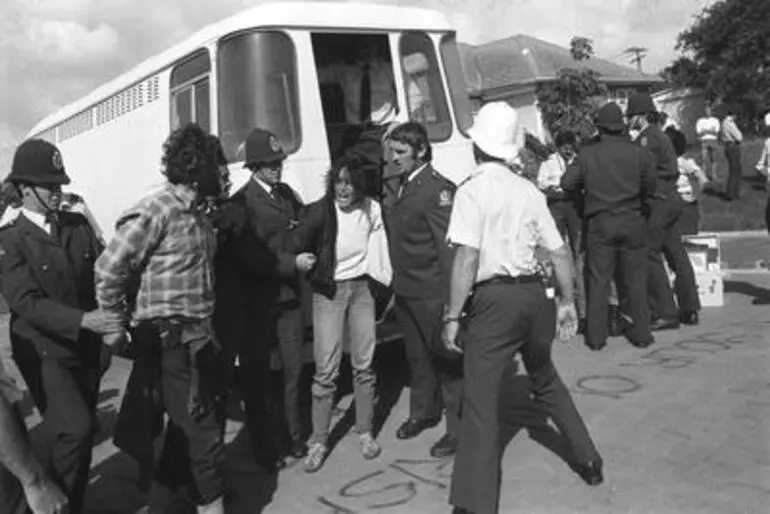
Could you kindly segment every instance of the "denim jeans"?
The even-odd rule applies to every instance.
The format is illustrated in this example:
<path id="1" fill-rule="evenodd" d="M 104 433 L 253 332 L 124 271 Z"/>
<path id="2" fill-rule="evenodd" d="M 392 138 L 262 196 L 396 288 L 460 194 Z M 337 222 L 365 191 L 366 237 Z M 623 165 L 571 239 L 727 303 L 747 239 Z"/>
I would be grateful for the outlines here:
<path id="1" fill-rule="evenodd" d="M 356 427 L 359 434 L 372 431 L 373 405 L 376 379 L 372 366 L 376 340 L 374 310 L 374 302 L 366 279 L 354 279 L 337 282 L 337 290 L 333 300 L 314 292 L 313 303 L 314 355 L 316 368 L 312 390 L 312 411 L 313 433 L 310 443 L 327 443 L 337 379 L 343 351 L 343 338 L 347 333 L 353 371 L 355 405 L 356 409 Z"/>

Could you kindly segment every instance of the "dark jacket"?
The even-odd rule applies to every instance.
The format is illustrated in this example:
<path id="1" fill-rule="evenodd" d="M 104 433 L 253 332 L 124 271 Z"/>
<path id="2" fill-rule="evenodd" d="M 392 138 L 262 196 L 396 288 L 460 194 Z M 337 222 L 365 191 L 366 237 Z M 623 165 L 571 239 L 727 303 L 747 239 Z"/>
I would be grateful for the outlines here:
<path id="1" fill-rule="evenodd" d="M 261 305 L 271 307 L 276 304 L 299 301 L 301 296 L 298 275 L 295 263 L 300 241 L 296 234 L 301 208 L 301 204 L 293 191 L 288 185 L 281 183 L 278 188 L 277 198 L 273 199 L 260 184 L 252 179 L 232 197 L 234 201 L 244 206 L 246 214 L 246 229 L 238 244 L 250 245 L 248 252 L 252 254 L 251 264 L 246 270 L 252 278 L 250 292 L 253 299 Z"/>
<path id="2" fill-rule="evenodd" d="M 677 157 L 670 138 L 656 125 L 650 124 L 637 138 L 635 142 L 651 152 L 655 160 L 655 174 L 657 181 L 657 191 L 669 198 L 674 199 L 678 198 L 676 185 L 679 175 Z"/>
<path id="3" fill-rule="evenodd" d="M 10 329 L 14 357 L 18 359 L 59 358 L 79 358 L 89 362 L 100 353 L 101 339 L 99 335 L 80 328 L 83 313 L 97 308 L 94 287 L 94 262 L 103 249 L 86 218 L 78 213 L 60 212 L 58 240 L 44 231 L 22 213 L 12 224 L 0 230 L 0 290 L 11 312 Z"/>
<path id="4" fill-rule="evenodd" d="M 582 191 L 584 195 L 584 216 L 588 218 L 603 212 L 642 211 L 656 188 L 655 175 L 655 161 L 650 152 L 633 144 L 626 136 L 603 135 L 600 141 L 582 148 L 574 165 L 568 167 L 561 181 L 562 188 L 568 191 Z"/>
<path id="5" fill-rule="evenodd" d="M 405 183 L 403 194 L 384 207 L 384 217 L 389 240 L 390 254 L 393 271 L 393 290 L 395 294 L 409 298 L 429 300 L 447 300 L 453 253 L 446 241 L 446 237 L 456 186 L 429 165 L 410 181 Z"/>

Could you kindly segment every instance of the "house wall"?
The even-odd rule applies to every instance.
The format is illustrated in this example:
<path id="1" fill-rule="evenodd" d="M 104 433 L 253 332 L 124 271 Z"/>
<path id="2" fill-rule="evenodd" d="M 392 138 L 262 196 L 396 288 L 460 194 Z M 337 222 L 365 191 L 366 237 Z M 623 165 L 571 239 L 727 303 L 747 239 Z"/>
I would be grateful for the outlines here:
<path id="1" fill-rule="evenodd" d="M 523 136 L 524 132 L 528 132 L 543 140 L 544 136 L 543 124 L 537 104 L 536 91 L 535 86 L 528 85 L 526 86 L 517 86 L 495 91 L 490 91 L 482 93 L 479 103 L 479 107 L 485 103 L 497 101 L 504 101 L 516 109 L 519 119 L 519 126 L 520 136 Z"/>
<path id="2" fill-rule="evenodd" d="M 668 114 L 670 119 L 675 122 L 680 129 L 687 137 L 689 143 L 694 143 L 697 139 L 695 132 L 695 126 L 698 118 L 705 114 L 705 110 L 706 98 L 705 93 L 701 90 L 685 88 L 686 89 L 675 89 L 662 91 L 654 95 L 653 98 L 659 110 Z"/>

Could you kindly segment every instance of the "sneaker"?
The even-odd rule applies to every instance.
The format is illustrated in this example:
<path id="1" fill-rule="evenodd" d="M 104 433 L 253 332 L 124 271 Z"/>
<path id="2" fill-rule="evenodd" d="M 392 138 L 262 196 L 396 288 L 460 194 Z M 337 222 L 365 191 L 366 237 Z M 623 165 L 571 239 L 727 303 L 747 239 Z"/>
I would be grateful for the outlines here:
<path id="1" fill-rule="evenodd" d="M 381 447 L 379 445 L 374 439 L 371 434 L 367 432 L 360 435 L 360 440 L 361 452 L 363 456 L 366 460 L 370 460 L 376 458 L 380 455 L 381 451 Z"/>
<path id="2" fill-rule="evenodd" d="M 304 462 L 304 469 L 306 473 L 313 473 L 319 470 L 322 466 L 325 460 L 327 453 L 327 449 L 325 445 L 321 443 L 314 443 L 309 446 L 307 456 Z"/>

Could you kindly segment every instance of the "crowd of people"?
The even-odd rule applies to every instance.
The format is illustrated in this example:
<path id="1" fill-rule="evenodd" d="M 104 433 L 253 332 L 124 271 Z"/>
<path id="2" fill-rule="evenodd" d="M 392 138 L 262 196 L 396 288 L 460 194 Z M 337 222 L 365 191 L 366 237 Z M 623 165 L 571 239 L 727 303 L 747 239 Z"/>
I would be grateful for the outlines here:
<path id="1" fill-rule="evenodd" d="M 496 514 L 499 508 L 501 464 L 498 400 L 514 356 L 519 353 L 531 381 L 531 397 L 552 419 L 572 448 L 573 467 L 589 486 L 603 483 L 603 461 L 551 358 L 551 343 L 583 331 L 588 348 L 602 350 L 610 334 L 624 334 L 632 344 L 643 349 L 654 343 L 652 332 L 697 323 L 700 306 L 694 274 L 680 235 L 697 232 L 697 195 L 709 178 L 685 155 L 686 141 L 679 130 L 662 131 L 660 117 L 648 94 L 631 97 L 625 115 L 614 102 L 601 107 L 594 122 L 597 131 L 588 138 L 562 131 L 547 145 L 530 136 L 522 139 L 516 110 L 503 102 L 482 106 L 470 131 L 477 166 L 458 187 L 432 166 L 432 149 L 425 126 L 413 121 L 393 124 L 382 137 L 390 164 L 397 171 L 387 188 L 380 184 L 383 163 L 353 149 L 331 164 L 324 197 L 306 206 L 281 178 L 286 154 L 274 133 L 256 127 L 245 140 L 245 167 L 252 178 L 232 196 L 227 161 L 218 139 L 193 123 L 173 131 L 163 146 L 164 186 L 140 199 L 118 219 L 112 239 L 104 244 L 85 216 L 60 207 L 62 186 L 69 182 L 59 150 L 43 140 L 27 140 L 17 150 L 7 182 L 17 195 L 17 216 L 0 229 L 0 290 L 11 311 L 10 336 L 14 359 L 43 418 L 49 461 L 39 464 L 29 451 L 13 385 L 0 368 L 5 394 L 0 405 L 1 512 L 22 512 L 26 504 L 34 513 L 82 512 L 95 428 L 99 382 L 114 353 L 135 361 L 114 432 L 115 445 L 138 460 L 157 486 L 196 505 L 199 513 L 225 513 L 225 404 L 235 388 L 241 391 L 253 459 L 266 470 L 278 473 L 290 459 L 302 460 L 305 472 L 319 472 L 329 455 L 328 439 L 342 354 L 350 352 L 360 454 L 370 460 L 384 452 L 374 434 L 376 324 L 384 309 L 392 305 L 403 339 L 410 374 L 409 415 L 396 431 L 397 440 L 412 439 L 445 420 L 445 433 L 428 451 L 434 458 L 456 457 L 449 500 L 458 513 Z M 312 433 L 306 441 L 299 419 L 305 309 L 311 309 L 315 371 L 312 386 Z M 271 350 L 278 349 L 283 379 L 279 388 L 271 382 Z M 160 434 L 164 441 L 159 456 L 152 445 Z M 677 275 L 672 288 L 663 261 Z M 312 290 L 312 303 L 305 302 L 305 288 Z"/>

